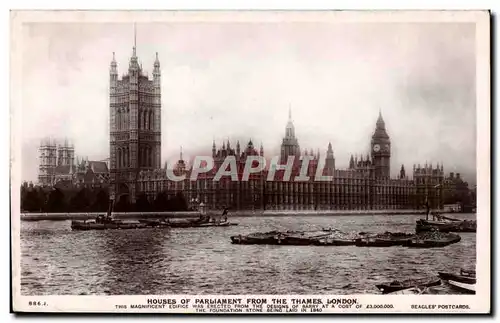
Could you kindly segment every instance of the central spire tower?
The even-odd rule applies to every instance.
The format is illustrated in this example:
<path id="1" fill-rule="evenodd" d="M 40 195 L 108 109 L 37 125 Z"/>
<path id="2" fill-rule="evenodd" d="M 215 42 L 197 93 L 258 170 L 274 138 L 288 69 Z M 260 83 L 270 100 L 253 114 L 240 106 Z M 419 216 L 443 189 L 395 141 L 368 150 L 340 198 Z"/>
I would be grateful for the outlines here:
<path id="1" fill-rule="evenodd" d="M 297 139 L 295 136 L 295 130 L 294 125 L 292 120 L 292 116 L 291 107 L 289 107 L 288 121 L 286 127 L 285 132 L 285 136 L 282 143 L 281 148 L 280 164 L 286 164 L 289 156 L 293 156 L 300 157 L 300 147 Z"/>

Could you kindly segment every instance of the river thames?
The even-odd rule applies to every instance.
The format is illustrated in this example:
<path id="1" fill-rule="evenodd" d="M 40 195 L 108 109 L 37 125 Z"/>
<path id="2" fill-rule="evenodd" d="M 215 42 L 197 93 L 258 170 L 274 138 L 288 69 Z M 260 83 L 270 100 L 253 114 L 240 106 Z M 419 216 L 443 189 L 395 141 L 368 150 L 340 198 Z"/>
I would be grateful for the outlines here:
<path id="1" fill-rule="evenodd" d="M 398 215 L 304 216 L 255 217 L 230 217 L 231 221 L 240 225 L 229 227 L 187 228 L 166 229 L 162 228 L 96 231 L 70 231 L 70 221 L 59 221 L 21 222 L 21 294 L 26 295 L 96 295 L 189 294 L 193 295 L 212 294 L 312 294 L 320 295 L 379 294 L 375 284 L 396 279 L 400 280 L 431 275 L 436 276 L 438 271 L 456 272 L 463 268 L 475 268 L 476 256 L 476 233 L 460 233 L 461 241 L 443 248 L 427 249 L 411 249 L 397 246 L 386 248 L 362 248 L 354 246 L 291 246 L 235 245 L 230 242 L 230 235 L 246 234 L 258 231 L 285 230 L 311 230 L 331 227 L 347 232 L 386 232 L 414 232 L 415 222 L 422 215 Z M 431 293 L 442 294 L 458 294 L 444 284 L 431 289 Z M 475 215 L 461 214 L 452 217 L 475 219 Z"/>

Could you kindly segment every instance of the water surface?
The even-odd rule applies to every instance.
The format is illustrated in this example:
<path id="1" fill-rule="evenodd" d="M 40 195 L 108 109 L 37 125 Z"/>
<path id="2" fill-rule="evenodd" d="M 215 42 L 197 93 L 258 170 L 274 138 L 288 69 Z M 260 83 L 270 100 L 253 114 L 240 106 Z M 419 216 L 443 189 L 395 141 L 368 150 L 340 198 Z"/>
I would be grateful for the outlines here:
<path id="1" fill-rule="evenodd" d="M 239 217 L 231 218 L 238 226 L 222 227 L 175 229 L 158 228 L 130 230 L 82 231 L 71 231 L 69 221 L 58 221 L 22 222 L 21 231 L 22 272 L 21 291 L 23 295 L 80 295 L 195 294 L 378 294 L 375 284 L 386 281 L 431 275 L 437 275 L 438 270 L 455 272 L 462 268 L 474 268 L 476 256 L 476 233 L 460 233 L 462 241 L 443 248 L 427 249 L 410 249 L 398 246 L 387 248 L 362 248 L 356 247 L 235 245 L 230 243 L 230 236 L 260 231 L 283 230 L 310 230 L 332 227 L 345 231 L 396 232 L 414 232 L 415 222 L 422 215 L 324 216 L 299 216 L 252 217 Z M 453 294 L 459 293 L 444 285 L 432 289 L 432 293 Z M 453 216 L 474 219 L 474 215 L 460 215 Z"/>

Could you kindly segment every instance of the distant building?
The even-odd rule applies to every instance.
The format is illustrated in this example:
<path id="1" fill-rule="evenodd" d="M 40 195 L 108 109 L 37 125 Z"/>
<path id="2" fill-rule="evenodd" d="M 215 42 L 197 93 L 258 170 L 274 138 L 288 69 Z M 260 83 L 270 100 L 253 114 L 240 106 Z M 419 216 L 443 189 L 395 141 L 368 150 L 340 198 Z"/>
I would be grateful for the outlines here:
<path id="1" fill-rule="evenodd" d="M 469 190 L 469 184 L 463 180 L 460 173 L 449 172 L 449 175 L 444 178 L 443 187 L 443 197 L 444 203 L 449 204 L 460 204 L 462 211 L 471 212 L 476 207 L 476 203 L 475 188 Z"/>
<path id="2" fill-rule="evenodd" d="M 61 144 L 56 140 L 47 138 L 42 140 L 39 149 L 39 170 L 38 181 L 40 185 L 53 185 L 56 181 L 62 179 L 61 175 L 67 175 L 71 167 L 74 163 L 75 154 L 74 145 L 69 143 L 66 138 Z"/>
<path id="3" fill-rule="evenodd" d="M 45 139 L 41 141 L 40 150 L 40 157 L 38 183 L 42 186 L 52 186 L 61 188 L 65 188 L 77 186 L 82 187 L 107 187 L 109 184 L 109 170 L 106 161 L 90 161 L 87 159 L 75 160 L 75 149 L 73 144 L 69 144 L 67 139 L 62 144 L 58 144 L 56 140 L 50 139 Z"/>
<path id="4" fill-rule="evenodd" d="M 175 182 L 168 179 L 164 169 L 139 172 L 139 192 L 145 194 L 152 202 L 159 192 L 166 191 L 169 196 L 173 196 L 178 192 L 183 192 L 188 200 L 197 200 L 203 203 L 210 209 L 221 209 L 225 207 L 242 210 L 255 209 L 290 210 L 318 210 L 421 209 L 427 199 L 432 208 L 442 208 L 442 186 L 444 175 L 442 165 L 434 167 L 428 163 L 423 167 L 414 165 L 412 176 L 407 175 L 403 164 L 396 178 L 390 178 L 390 139 L 385 128 L 385 123 L 380 113 L 371 140 L 371 155 L 357 157 L 351 156 L 348 169 L 336 169 L 334 153 L 331 143 L 328 144 L 324 161 L 323 175 L 333 175 L 333 180 L 328 182 L 314 182 L 314 176 L 322 161 L 320 154 L 305 150 L 302 155 L 298 149 L 298 143 L 290 116 L 285 131 L 285 139 L 282 145 L 280 160 L 286 160 L 290 155 L 307 156 L 311 159 L 307 174 L 311 179 L 305 182 L 296 182 L 292 179 L 298 175 L 301 167 L 300 159 L 294 166 L 291 181 L 283 181 L 283 171 L 276 171 L 275 181 L 267 181 L 267 171 L 252 175 L 248 181 L 240 181 L 234 182 L 227 176 L 218 181 L 212 180 L 227 156 L 235 156 L 238 168 L 238 175 L 240 179 L 247 156 L 264 155 L 263 146 L 257 152 L 251 139 L 246 146 L 242 151 L 239 141 L 233 149 L 229 141 L 223 143 L 221 148 L 217 149 L 215 141 L 212 146 L 212 156 L 215 160 L 212 172 L 200 174 L 197 181 L 189 180 L 190 170 L 181 156 L 174 169 L 176 175 L 187 174 L 186 181 Z"/>

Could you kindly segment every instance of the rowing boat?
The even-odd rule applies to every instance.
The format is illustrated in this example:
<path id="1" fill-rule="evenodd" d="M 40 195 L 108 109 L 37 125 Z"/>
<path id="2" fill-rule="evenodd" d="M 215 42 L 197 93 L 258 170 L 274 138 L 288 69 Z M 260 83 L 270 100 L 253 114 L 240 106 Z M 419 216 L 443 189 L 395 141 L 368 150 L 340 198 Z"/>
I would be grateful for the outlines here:
<path id="1" fill-rule="evenodd" d="M 468 294 L 475 294 L 475 284 L 469 284 L 455 281 L 451 280 L 448 280 L 448 284 L 452 286 L 454 288 Z"/>
<path id="2" fill-rule="evenodd" d="M 409 279 L 401 281 L 397 280 L 390 282 L 375 285 L 383 294 L 386 294 L 417 287 L 420 288 L 426 287 L 437 286 L 441 284 L 441 280 L 435 277 L 431 277 L 431 278 Z"/>

